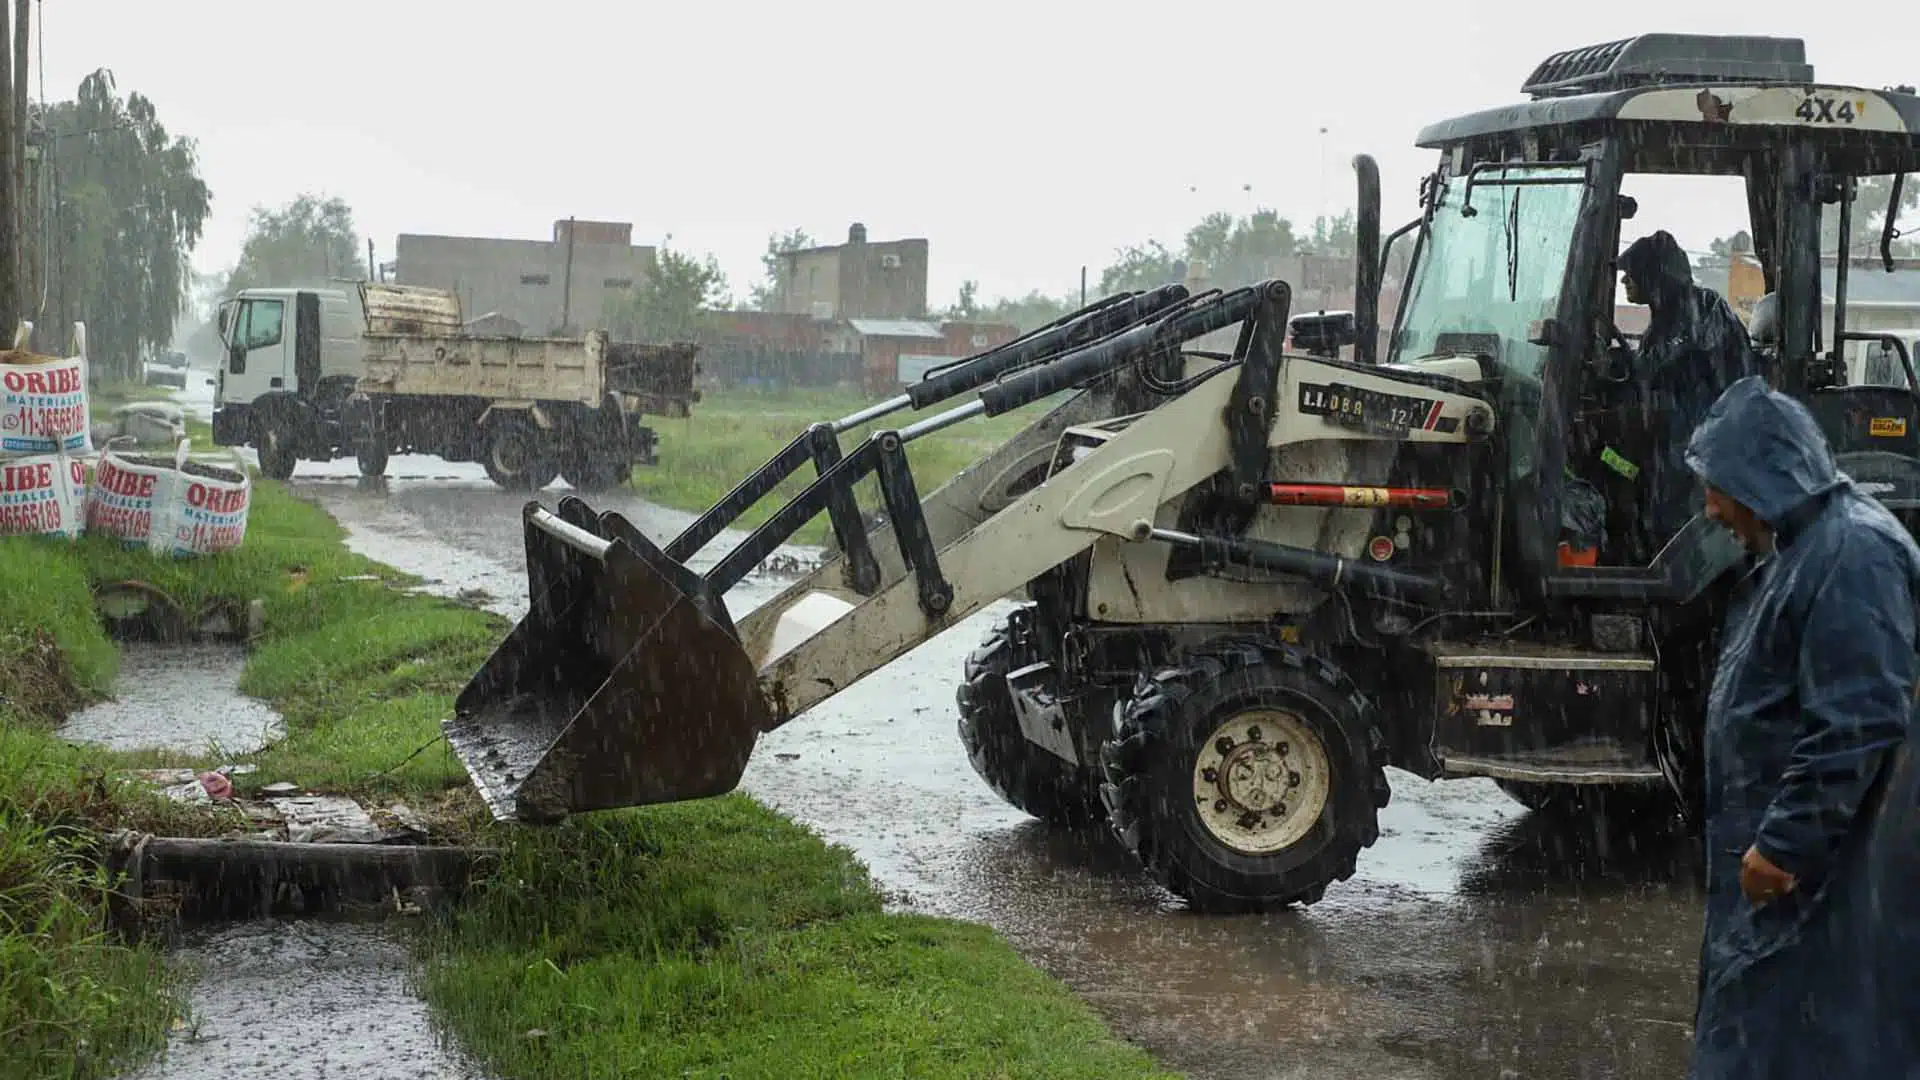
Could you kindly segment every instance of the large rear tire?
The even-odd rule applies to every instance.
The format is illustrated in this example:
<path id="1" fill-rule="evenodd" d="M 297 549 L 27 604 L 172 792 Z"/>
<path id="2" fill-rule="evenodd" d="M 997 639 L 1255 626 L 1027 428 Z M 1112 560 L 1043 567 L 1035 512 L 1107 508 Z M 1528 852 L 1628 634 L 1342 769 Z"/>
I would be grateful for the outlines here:
<path id="1" fill-rule="evenodd" d="M 488 476 L 497 486 L 510 491 L 535 491 L 544 488 L 558 476 L 559 470 L 544 432 L 526 415 L 510 413 L 505 415 L 498 414 L 489 422 L 483 464 Z"/>
<path id="2" fill-rule="evenodd" d="M 1071 829 L 1096 828 L 1104 817 L 1098 794 L 1099 771 L 1091 766 L 1077 767 L 1028 740 L 1022 733 L 1006 678 L 1009 673 L 1041 659 L 1032 636 L 1032 614 L 1036 605 L 1027 604 L 1000 622 L 965 660 L 963 681 L 957 691 L 959 737 L 977 774 L 1010 805 L 1047 823 Z"/>
<path id="3" fill-rule="evenodd" d="M 1329 883 L 1352 877 L 1359 853 L 1378 839 L 1377 810 L 1387 804 L 1391 792 L 1377 757 L 1383 745 L 1372 705 L 1337 667 L 1297 649 L 1249 641 L 1229 641 L 1198 649 L 1183 666 L 1142 681 L 1122 707 L 1118 730 L 1101 752 L 1106 781 L 1101 790 L 1112 828 L 1158 883 L 1183 898 L 1196 911 L 1215 913 L 1264 911 L 1319 901 Z"/>

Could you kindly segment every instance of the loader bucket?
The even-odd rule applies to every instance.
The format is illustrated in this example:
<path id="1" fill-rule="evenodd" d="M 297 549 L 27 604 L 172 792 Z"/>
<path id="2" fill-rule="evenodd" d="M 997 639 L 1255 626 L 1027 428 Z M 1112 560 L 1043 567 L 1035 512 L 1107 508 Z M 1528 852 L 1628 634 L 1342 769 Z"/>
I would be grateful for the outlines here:
<path id="1" fill-rule="evenodd" d="M 547 823 L 578 812 L 707 797 L 736 788 L 770 712 L 725 606 L 696 575 L 671 559 L 622 517 L 611 512 L 596 516 L 584 501 L 569 495 L 554 514 L 532 501 L 523 508 L 530 609 L 460 693 L 443 730 L 496 819 Z"/>

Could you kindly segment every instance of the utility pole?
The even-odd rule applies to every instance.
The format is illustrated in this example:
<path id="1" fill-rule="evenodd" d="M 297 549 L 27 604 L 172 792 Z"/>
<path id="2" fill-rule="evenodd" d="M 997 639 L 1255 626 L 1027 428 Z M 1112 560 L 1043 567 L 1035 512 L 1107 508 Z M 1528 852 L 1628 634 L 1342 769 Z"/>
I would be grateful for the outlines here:
<path id="1" fill-rule="evenodd" d="M 13 55 L 7 50 L 9 19 L 4 6 L 0 4 L 0 348 L 11 349 L 21 312 L 20 265 L 20 229 L 22 222 L 20 176 L 15 160 L 16 147 L 20 144 L 19 126 L 24 124 L 25 117 L 15 115 L 15 85 L 25 86 L 24 63 L 18 72 L 13 71 Z M 23 39 L 26 31 L 25 19 L 21 17 L 19 31 Z"/>
<path id="2" fill-rule="evenodd" d="M 27 182 L 26 140 L 29 126 L 28 93 L 30 0 L 15 0 L 13 83 L 13 126 L 12 163 L 14 178 L 11 201 L 17 208 L 15 218 L 15 277 L 18 318 L 35 309 L 29 298 L 33 282 L 28 272 L 33 262 L 29 254 L 32 244 L 27 211 L 29 188 Z"/>

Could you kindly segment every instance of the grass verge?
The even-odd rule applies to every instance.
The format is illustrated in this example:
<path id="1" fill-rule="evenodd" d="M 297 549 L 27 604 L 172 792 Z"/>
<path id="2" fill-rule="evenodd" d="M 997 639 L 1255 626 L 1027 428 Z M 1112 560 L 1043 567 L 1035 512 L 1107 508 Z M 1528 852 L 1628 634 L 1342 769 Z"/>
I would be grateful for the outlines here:
<path id="1" fill-rule="evenodd" d="M 241 790 L 278 779 L 373 798 L 457 798 L 468 791 L 466 773 L 436 735 L 453 697 L 506 629 L 496 616 L 406 591 L 407 576 L 348 552 L 333 520 L 273 482 L 257 481 L 245 547 L 212 560 L 161 561 L 95 536 L 74 544 L 0 538 L 0 783 L 0 1077 L 75 1080 L 111 1077 L 163 1045 L 183 990 L 156 950 L 119 942 L 105 927 L 111 885 L 87 856 L 89 835 L 114 826 L 177 834 L 217 832 L 223 821 L 107 778 L 118 766 L 251 760 L 259 771 L 235 778 Z M 467 904 L 424 925 L 419 941 L 424 997 L 492 1073 L 530 1079 L 651 1075 L 752 1077 L 945 1076 L 1162 1077 L 1144 1053 L 1115 1039 L 1089 1010 L 984 927 L 889 913 L 854 856 L 741 795 L 699 802 L 598 815 L 554 829 L 498 829 L 472 814 L 465 822 L 507 851 L 507 863 Z M 66 745 L 51 734 L 66 711 L 111 689 L 117 651 L 91 615 L 89 587 L 132 578 L 160 587 L 190 612 L 216 600 L 261 598 L 268 631 L 251 655 L 240 688 L 276 706 L 289 729 L 284 741 L 255 755 L 115 753 Z"/>
<path id="2" fill-rule="evenodd" d="M 866 873 L 851 855 L 742 796 L 721 799 L 606 815 L 526 837 L 494 880 L 426 938 L 425 994 L 437 1013 L 502 1076 L 594 1079 L 637 1076 L 731 1078 L 953 1077 L 1135 1078 L 1164 1076 L 1143 1052 L 1119 1041 L 1063 986 L 1027 964 L 991 929 L 934 918 L 885 914 Z"/>
<path id="3" fill-rule="evenodd" d="M 782 392 L 732 390 L 706 393 L 687 419 L 649 419 L 660 436 L 660 465 L 635 470 L 633 486 L 646 499 L 681 510 L 704 511 L 778 452 L 813 422 L 838 419 L 876 402 L 849 391 L 797 390 Z M 973 419 L 914 441 L 907 451 L 917 487 L 923 497 L 1059 403 L 1056 396 L 997 417 Z M 777 497 L 764 499 L 738 521 L 741 527 L 751 528 L 764 522 L 784 501 L 799 493 L 815 476 L 813 468 L 805 466 L 776 489 Z M 875 431 L 925 418 L 917 413 L 899 415 L 843 433 L 840 445 L 849 449 Z M 792 542 L 819 545 L 829 537 L 830 525 L 821 514 L 797 531 Z M 875 482 L 871 478 L 861 486 L 860 505 L 869 510 L 880 505 Z"/>

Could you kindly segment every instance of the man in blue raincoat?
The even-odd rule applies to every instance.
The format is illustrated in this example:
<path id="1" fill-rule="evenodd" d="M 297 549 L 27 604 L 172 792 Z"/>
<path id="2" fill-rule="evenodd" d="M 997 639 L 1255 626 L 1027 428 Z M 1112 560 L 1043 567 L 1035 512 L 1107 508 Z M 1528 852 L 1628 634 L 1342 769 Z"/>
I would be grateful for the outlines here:
<path id="1" fill-rule="evenodd" d="M 1751 376 L 1735 383 L 1717 400 L 1689 442 L 1686 461 L 1706 485 L 1707 515 L 1732 530 L 1759 559 L 1729 617 L 1705 721 L 1707 904 L 1692 1073 L 1695 1080 L 1782 1078 L 1909 1080 L 1920 1078 L 1920 773 L 1908 748 L 1919 668 L 1915 605 L 1920 605 L 1920 551 L 1896 519 L 1837 469 L 1825 440 L 1806 408 Z"/>

